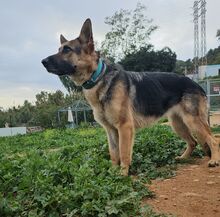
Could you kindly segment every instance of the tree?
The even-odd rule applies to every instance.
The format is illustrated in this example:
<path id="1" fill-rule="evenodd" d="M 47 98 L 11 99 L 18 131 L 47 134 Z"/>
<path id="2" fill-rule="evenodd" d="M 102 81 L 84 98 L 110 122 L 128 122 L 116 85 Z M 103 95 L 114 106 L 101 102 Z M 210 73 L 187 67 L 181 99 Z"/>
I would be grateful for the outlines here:
<path id="1" fill-rule="evenodd" d="M 57 112 L 60 108 L 68 106 L 73 103 L 74 100 L 82 99 L 82 93 L 75 92 L 71 95 L 64 95 L 64 93 L 59 90 L 53 93 L 42 91 L 36 95 L 35 105 L 25 100 L 23 105 L 17 107 L 13 107 L 6 110 L 0 109 L 0 127 L 4 127 L 6 122 L 12 127 L 19 126 L 34 126 L 38 125 L 45 128 L 49 128 L 58 126 Z M 67 120 L 65 115 L 61 116 L 61 121 L 63 121 L 64 126 Z M 79 113 L 79 119 L 83 119 L 83 113 L 81 118 Z"/>
<path id="2" fill-rule="evenodd" d="M 66 104 L 66 102 L 64 94 L 60 91 L 59 90 L 54 93 L 50 93 L 42 91 L 38 94 L 36 96 L 37 101 L 36 102 L 36 109 L 34 114 L 33 115 L 33 121 L 38 125 L 40 125 L 46 127 L 53 127 L 57 125 L 57 111 L 58 109 Z"/>
<path id="3" fill-rule="evenodd" d="M 220 45 L 218 48 L 212 49 L 209 50 L 206 56 L 207 56 L 207 60 L 208 64 L 220 64 Z"/>
<path id="4" fill-rule="evenodd" d="M 34 110 L 34 106 L 29 102 L 26 100 L 25 99 L 23 106 L 19 107 L 19 112 L 17 112 L 17 125 L 18 123 L 21 124 L 27 123 L 31 122 L 33 117 L 32 116 Z"/>
<path id="5" fill-rule="evenodd" d="M 189 59 L 185 61 L 181 60 L 177 60 L 176 63 L 175 72 L 178 74 L 184 74 L 186 70 L 187 75 L 188 74 L 192 74 L 194 71 L 194 67 L 193 60 Z"/>
<path id="6" fill-rule="evenodd" d="M 170 48 L 166 47 L 161 50 L 155 52 L 152 45 L 148 45 L 147 47 L 143 47 L 138 51 L 137 52 L 126 55 L 120 62 L 126 70 L 131 71 L 155 71 L 170 72 L 174 71 L 176 62 L 176 55 Z"/>
<path id="7" fill-rule="evenodd" d="M 117 61 L 123 59 L 127 55 L 137 52 L 142 47 L 147 47 L 149 40 L 150 36 L 158 27 L 152 24 L 153 19 L 148 19 L 144 14 L 146 7 L 140 3 L 138 3 L 135 9 L 131 11 L 122 9 L 120 11 L 116 11 L 114 15 L 110 17 L 105 17 L 105 23 L 111 27 L 110 31 L 105 35 L 105 39 L 102 43 L 101 50 L 102 48 L 102 54 L 109 58 Z"/>

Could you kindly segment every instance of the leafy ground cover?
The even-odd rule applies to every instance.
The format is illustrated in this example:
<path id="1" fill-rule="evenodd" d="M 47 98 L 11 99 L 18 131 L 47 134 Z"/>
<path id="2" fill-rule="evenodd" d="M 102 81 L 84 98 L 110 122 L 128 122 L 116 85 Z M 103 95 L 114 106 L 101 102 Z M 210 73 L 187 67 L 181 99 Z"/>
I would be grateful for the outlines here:
<path id="1" fill-rule="evenodd" d="M 141 199 L 144 197 L 152 197 L 153 193 L 146 188 L 143 183 L 151 179 L 168 177 L 174 174 L 176 165 L 175 158 L 182 150 L 184 146 L 184 142 L 174 135 L 168 126 L 158 126 L 138 131 L 136 136 L 134 149 L 133 162 L 129 172 L 136 178 L 126 177 L 122 177 L 118 168 L 113 168 L 109 159 L 108 148 L 105 134 L 102 128 L 91 128 L 72 130 L 47 130 L 42 133 L 37 133 L 32 135 L 8 137 L 0 138 L 0 216 L 67 216 L 94 216 L 102 217 L 107 216 L 117 217 L 136 216 L 144 216 L 157 217 L 165 215 L 156 214 L 148 207 L 141 207 Z M 195 153 L 200 155 L 200 150 Z"/>
<path id="2" fill-rule="evenodd" d="M 212 130 L 213 133 L 218 133 L 219 135 L 220 131 L 220 126 L 215 126 L 217 127 L 213 127 Z"/>

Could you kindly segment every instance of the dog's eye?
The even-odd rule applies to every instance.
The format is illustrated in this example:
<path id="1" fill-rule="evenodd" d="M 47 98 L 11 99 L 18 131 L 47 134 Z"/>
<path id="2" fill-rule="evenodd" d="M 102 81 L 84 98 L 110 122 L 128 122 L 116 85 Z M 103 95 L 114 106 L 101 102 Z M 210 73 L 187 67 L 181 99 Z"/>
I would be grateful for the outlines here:
<path id="1" fill-rule="evenodd" d="M 65 54 L 73 50 L 69 47 L 68 46 L 64 46 L 62 52 L 63 53 Z"/>

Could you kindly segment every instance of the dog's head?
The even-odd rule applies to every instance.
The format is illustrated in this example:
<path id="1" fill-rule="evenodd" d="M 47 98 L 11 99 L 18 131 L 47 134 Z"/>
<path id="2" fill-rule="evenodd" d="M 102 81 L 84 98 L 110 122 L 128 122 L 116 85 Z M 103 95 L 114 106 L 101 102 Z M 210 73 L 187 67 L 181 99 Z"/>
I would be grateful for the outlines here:
<path id="1" fill-rule="evenodd" d="M 97 69 L 98 56 L 94 50 L 94 46 L 91 20 L 87 19 L 84 23 L 81 30 L 79 37 L 73 40 L 68 41 L 63 35 L 60 35 L 60 41 L 61 45 L 57 53 L 46 58 L 42 60 L 42 63 L 47 70 L 47 71 L 60 76 L 63 75 L 69 75 L 72 80 L 78 85 L 82 85 L 85 81 L 89 80 L 93 72 Z"/>

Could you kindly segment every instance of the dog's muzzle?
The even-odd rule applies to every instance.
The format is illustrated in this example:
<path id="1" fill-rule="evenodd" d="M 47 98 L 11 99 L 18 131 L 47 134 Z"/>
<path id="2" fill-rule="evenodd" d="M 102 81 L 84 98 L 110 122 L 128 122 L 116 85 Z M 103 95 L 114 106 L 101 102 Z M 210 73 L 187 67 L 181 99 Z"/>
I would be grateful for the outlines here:
<path id="1" fill-rule="evenodd" d="M 46 58 L 41 61 L 41 62 L 44 66 L 46 69 L 49 65 L 49 58 Z"/>
<path id="2" fill-rule="evenodd" d="M 66 61 L 62 60 L 56 60 L 54 56 L 49 56 L 41 61 L 41 62 L 47 70 L 49 72 L 55 74 L 59 76 L 64 75 L 69 75 L 73 74 L 76 70 L 76 66 L 71 65 L 71 64 Z"/>

